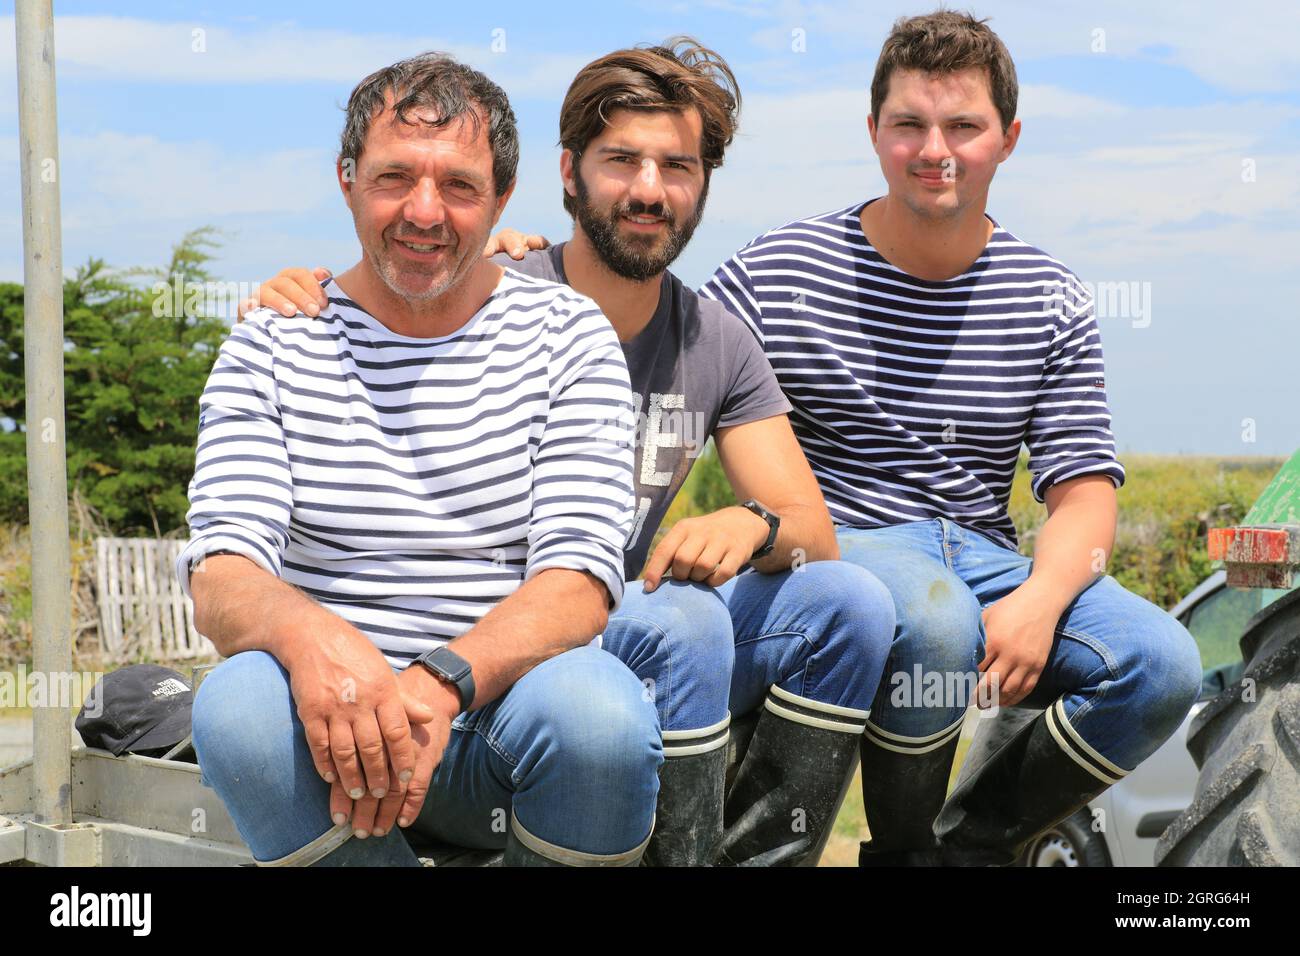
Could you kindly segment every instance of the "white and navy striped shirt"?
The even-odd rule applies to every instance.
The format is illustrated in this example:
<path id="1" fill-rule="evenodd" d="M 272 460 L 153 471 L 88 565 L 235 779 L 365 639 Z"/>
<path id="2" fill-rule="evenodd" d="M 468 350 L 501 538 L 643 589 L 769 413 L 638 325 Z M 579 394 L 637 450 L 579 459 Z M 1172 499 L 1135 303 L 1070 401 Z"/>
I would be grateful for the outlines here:
<path id="1" fill-rule="evenodd" d="M 864 236 L 859 217 L 865 202 L 783 226 L 757 238 L 720 267 L 700 291 L 743 317 L 758 337 L 793 408 L 790 419 L 837 524 L 870 528 L 943 516 L 1014 549 L 1018 539 L 1006 508 L 1020 448 L 1027 443 L 1033 493 L 1039 501 L 1051 484 L 1088 474 L 1105 474 L 1120 486 L 1125 474 L 1115 455 L 1105 391 L 1102 349 L 1090 292 L 1059 262 L 996 225 L 986 249 L 965 273 L 944 281 L 922 281 L 889 264 Z"/>
<path id="2" fill-rule="evenodd" d="M 605 583 L 616 606 L 623 591 L 623 549 L 633 518 L 632 467 L 635 431 L 626 363 L 614 330 L 594 302 L 567 287 L 506 271 L 489 301 L 457 332 L 436 339 L 397 336 L 328 282 L 329 307 L 319 319 L 285 318 L 265 309 L 251 313 L 224 343 L 202 396 L 196 470 L 190 489 L 190 543 L 176 565 L 185 588 L 191 558 L 219 549 L 240 552 L 366 633 L 395 668 L 467 630 L 526 580 L 547 567 L 587 571 Z"/>

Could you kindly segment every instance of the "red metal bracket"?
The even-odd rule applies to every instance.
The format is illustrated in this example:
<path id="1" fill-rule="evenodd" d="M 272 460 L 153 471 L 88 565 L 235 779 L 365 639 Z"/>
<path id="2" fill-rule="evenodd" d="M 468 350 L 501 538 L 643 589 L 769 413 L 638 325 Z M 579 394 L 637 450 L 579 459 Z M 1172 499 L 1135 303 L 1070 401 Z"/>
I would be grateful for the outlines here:
<path id="1" fill-rule="evenodd" d="M 1291 525 L 1278 527 L 1238 527 L 1210 529 L 1207 538 L 1207 549 L 1210 560 L 1224 560 L 1227 573 L 1227 584 L 1232 587 L 1291 588 L 1296 565 L 1300 565 L 1300 527 Z"/>

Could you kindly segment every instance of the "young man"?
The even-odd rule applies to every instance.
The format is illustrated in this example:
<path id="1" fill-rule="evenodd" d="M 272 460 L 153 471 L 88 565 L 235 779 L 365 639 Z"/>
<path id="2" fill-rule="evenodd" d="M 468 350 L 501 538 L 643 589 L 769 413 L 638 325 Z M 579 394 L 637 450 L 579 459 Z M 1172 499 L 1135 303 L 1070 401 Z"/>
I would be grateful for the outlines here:
<path id="1" fill-rule="evenodd" d="M 1125 474 L 1114 455 L 1100 341 L 1091 296 L 1073 273 L 985 216 L 989 184 L 1019 138 L 1015 68 L 1001 40 L 981 21 L 950 11 L 896 22 L 876 66 L 868 128 L 889 188 L 882 198 L 785 225 L 754 240 L 720 268 L 701 291 L 739 314 L 758 336 L 794 409 L 794 428 L 837 523 L 842 557 L 876 573 L 894 595 L 898 629 L 862 745 L 862 780 L 871 838 L 861 863 L 1009 863 L 1032 836 L 1074 811 L 1138 765 L 1180 725 L 1200 687 L 1200 666 L 1194 641 L 1172 618 L 1102 574 L 1114 540 L 1117 488 Z M 961 723 L 977 674 L 981 699 L 1045 709 L 943 803 Z M 1032 560 L 1019 556 L 1007 503 L 1021 444 L 1028 444 L 1034 495 L 1049 508 Z"/>
<path id="2" fill-rule="evenodd" d="M 560 120 L 565 208 L 575 217 L 573 240 L 507 263 L 527 274 L 565 283 L 596 300 L 621 339 L 644 427 L 636 452 L 637 515 L 627 543 L 625 575 L 631 581 L 644 566 L 645 588 L 633 584 L 602 634 L 603 646 L 630 666 L 655 699 L 663 736 L 664 761 L 655 832 L 645 858 L 659 864 L 816 864 L 853 770 L 860 738 L 894 626 L 892 605 L 881 583 L 861 568 L 833 560 L 838 554 L 830 517 L 785 416 L 788 406 L 758 345 L 741 322 L 715 303 L 700 299 L 667 270 L 701 219 L 711 173 L 732 139 L 739 102 L 731 72 L 716 55 L 685 38 L 662 47 L 616 51 L 581 69 L 565 97 Z M 678 522 L 647 561 L 652 536 L 710 434 L 741 506 Z M 287 313 L 332 307 L 308 272 L 289 269 L 261 289 L 262 301 Z M 729 715 L 747 713 L 763 708 L 745 759 L 723 804 Z M 748 562 L 760 573 L 736 574 Z"/>
<path id="3" fill-rule="evenodd" d="M 218 792 L 259 865 L 419 865 L 395 822 L 464 846 L 504 849 L 506 865 L 636 865 L 651 833 L 661 748 L 654 710 L 625 666 L 591 644 L 623 592 L 622 546 L 632 522 L 631 391 L 617 338 L 593 302 L 563 286 L 520 277 L 482 258 L 481 250 L 513 189 L 518 150 L 514 116 L 502 90 L 481 74 L 439 54 L 425 54 L 375 72 L 352 91 L 338 164 L 339 181 L 364 254 L 337 282 L 331 314 L 320 322 L 256 311 L 226 340 L 204 392 L 189 516 L 192 536 L 176 567 L 194 601 L 196 625 L 228 659 L 202 684 L 193 707 L 194 744 L 206 782 Z"/>

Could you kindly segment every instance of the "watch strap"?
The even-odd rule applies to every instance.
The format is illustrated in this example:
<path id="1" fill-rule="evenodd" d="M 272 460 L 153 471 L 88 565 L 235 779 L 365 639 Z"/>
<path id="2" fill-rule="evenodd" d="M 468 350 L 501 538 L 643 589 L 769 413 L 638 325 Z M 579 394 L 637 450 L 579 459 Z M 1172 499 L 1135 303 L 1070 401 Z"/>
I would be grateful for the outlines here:
<path id="1" fill-rule="evenodd" d="M 765 541 L 751 556 L 750 561 L 763 558 L 773 552 L 778 532 L 781 518 L 771 512 L 755 499 L 749 499 L 740 505 L 763 519 L 769 525 L 769 532 Z"/>
<path id="2" fill-rule="evenodd" d="M 459 695 L 460 712 L 464 712 L 472 706 L 476 692 L 476 687 L 469 662 L 445 646 L 441 646 L 419 656 L 414 663 L 421 664 L 441 681 L 454 687 Z"/>

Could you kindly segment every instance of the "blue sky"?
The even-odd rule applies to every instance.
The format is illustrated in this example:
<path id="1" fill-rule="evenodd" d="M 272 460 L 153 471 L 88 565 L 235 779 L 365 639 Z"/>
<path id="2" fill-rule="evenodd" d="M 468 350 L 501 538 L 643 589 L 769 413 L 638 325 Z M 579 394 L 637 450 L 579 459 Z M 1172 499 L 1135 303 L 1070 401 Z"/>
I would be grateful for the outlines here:
<path id="1" fill-rule="evenodd" d="M 353 84 L 373 69 L 420 50 L 445 49 L 487 72 L 507 90 L 519 116 L 523 146 L 520 182 L 505 221 L 561 239 L 570 229 L 560 204 L 556 139 L 559 102 L 576 69 L 602 52 L 690 32 L 728 58 L 746 96 L 740 134 L 713 181 L 704 222 L 674 270 L 693 286 L 754 235 L 781 223 L 879 195 L 884 185 L 864 127 L 872 66 L 892 19 L 933 8 L 931 3 L 744 3 L 733 0 L 639 3 L 316 3 L 56 2 L 64 262 L 69 270 L 94 255 L 120 266 L 160 264 L 185 230 L 210 223 L 227 234 L 217 267 L 224 280 L 254 283 L 286 265 L 326 264 L 340 271 L 357 260 L 358 247 L 332 173 L 343 104 Z M 1053 254 L 1102 290 L 1124 282 L 1132 297 L 1129 313 L 1101 318 L 1115 430 L 1121 451 L 1288 455 L 1300 442 L 1300 51 L 1300 5 L 1097 2 L 1074 4 L 978 3 L 1013 52 L 1021 84 L 1021 144 L 994 181 L 988 210 L 1004 227 Z M 21 281 L 22 263 L 12 2 L 0 9 L 0 280 Z"/>

